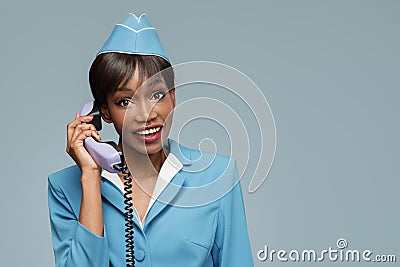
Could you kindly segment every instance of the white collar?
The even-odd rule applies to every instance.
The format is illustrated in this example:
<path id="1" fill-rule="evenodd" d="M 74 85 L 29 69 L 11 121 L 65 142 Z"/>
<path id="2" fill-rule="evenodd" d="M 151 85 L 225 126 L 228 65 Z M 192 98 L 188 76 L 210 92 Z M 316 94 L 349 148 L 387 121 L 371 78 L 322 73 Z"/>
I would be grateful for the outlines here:
<path id="1" fill-rule="evenodd" d="M 153 191 L 146 213 L 143 219 L 144 223 L 145 218 L 155 201 L 161 193 L 183 166 L 181 162 L 173 153 L 169 152 L 168 156 L 161 167 L 156 184 Z M 103 169 L 101 176 L 108 180 L 112 183 L 124 194 L 124 186 L 119 176 L 115 173 L 111 173 Z M 143 224 L 140 220 L 136 210 L 135 210 L 137 218 L 143 228 Z"/>

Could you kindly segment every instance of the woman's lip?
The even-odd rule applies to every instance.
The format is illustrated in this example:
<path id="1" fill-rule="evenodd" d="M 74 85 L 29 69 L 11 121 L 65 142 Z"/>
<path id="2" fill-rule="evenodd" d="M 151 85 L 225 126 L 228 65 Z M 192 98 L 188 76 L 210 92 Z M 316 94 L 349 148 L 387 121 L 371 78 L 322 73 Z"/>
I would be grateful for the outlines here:
<path id="1" fill-rule="evenodd" d="M 154 124 L 144 127 L 139 128 L 135 130 L 135 133 L 138 132 L 145 130 L 153 129 L 154 128 L 161 127 L 164 125 L 160 124 Z"/>
<path id="2" fill-rule="evenodd" d="M 159 131 L 153 134 L 149 135 L 140 135 L 136 133 L 135 132 L 135 137 L 142 142 L 148 143 L 152 143 L 157 141 L 161 138 L 162 128 Z"/>

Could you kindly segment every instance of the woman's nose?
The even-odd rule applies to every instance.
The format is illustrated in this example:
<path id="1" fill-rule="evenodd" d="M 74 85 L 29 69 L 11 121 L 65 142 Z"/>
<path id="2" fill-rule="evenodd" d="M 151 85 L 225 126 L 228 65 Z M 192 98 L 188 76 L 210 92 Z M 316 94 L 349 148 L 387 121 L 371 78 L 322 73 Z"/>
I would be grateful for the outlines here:
<path id="1" fill-rule="evenodd" d="M 152 103 L 143 103 L 147 101 L 144 101 L 144 102 L 136 104 L 136 109 L 134 112 L 134 118 L 137 122 L 141 123 L 153 120 L 157 117 L 157 113 L 154 110 Z"/>

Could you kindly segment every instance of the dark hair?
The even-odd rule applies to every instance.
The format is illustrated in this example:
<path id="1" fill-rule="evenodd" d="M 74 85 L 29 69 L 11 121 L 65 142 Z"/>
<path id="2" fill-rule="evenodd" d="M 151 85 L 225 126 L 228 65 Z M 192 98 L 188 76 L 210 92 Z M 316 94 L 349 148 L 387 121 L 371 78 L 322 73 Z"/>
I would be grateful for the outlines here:
<path id="1" fill-rule="evenodd" d="M 105 53 L 97 56 L 91 66 L 89 73 L 89 81 L 92 93 L 96 103 L 101 106 L 107 103 L 107 97 L 115 92 L 119 85 L 123 86 L 128 82 L 138 68 L 139 74 L 139 85 L 141 85 L 144 80 L 165 69 L 162 73 L 162 75 L 167 84 L 169 90 L 174 88 L 174 74 L 171 65 L 168 61 L 161 57 L 153 55 L 141 55 L 117 53 Z"/>

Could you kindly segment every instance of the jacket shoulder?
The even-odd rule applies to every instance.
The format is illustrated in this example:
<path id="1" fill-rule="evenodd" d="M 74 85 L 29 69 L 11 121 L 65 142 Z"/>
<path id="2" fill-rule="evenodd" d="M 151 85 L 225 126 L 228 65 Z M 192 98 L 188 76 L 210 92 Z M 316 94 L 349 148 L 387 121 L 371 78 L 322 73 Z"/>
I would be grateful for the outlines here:
<path id="1" fill-rule="evenodd" d="M 236 161 L 234 157 L 225 155 L 218 153 L 195 149 L 190 148 L 182 146 L 181 145 L 183 153 L 181 154 L 186 154 L 190 159 L 190 164 L 186 166 L 183 166 L 182 171 L 190 175 L 192 178 L 196 177 L 199 179 L 190 179 L 190 181 L 197 183 L 195 186 L 199 186 L 213 182 L 224 177 L 230 180 L 235 177 L 236 167 Z"/>
<path id="2" fill-rule="evenodd" d="M 48 180 L 50 184 L 54 185 L 58 184 L 61 185 L 70 186 L 70 185 L 80 181 L 81 176 L 81 172 L 78 166 L 74 165 L 58 171 L 49 175 Z"/>
<path id="3" fill-rule="evenodd" d="M 81 178 L 81 171 L 77 165 L 71 166 L 51 174 L 48 177 L 48 181 L 49 193 L 52 192 L 53 196 L 55 193 L 59 197 L 66 200 L 72 208 L 76 214 L 79 214 L 79 210 L 80 202 L 82 194 L 82 189 L 80 180 Z M 54 203 L 49 202 L 49 205 Z"/>
<path id="4" fill-rule="evenodd" d="M 182 153 L 186 158 L 190 159 L 191 162 L 200 161 L 208 161 L 212 160 L 212 162 L 215 166 L 215 164 L 220 165 L 220 164 L 224 165 L 228 165 L 231 160 L 235 161 L 235 160 L 232 156 L 228 156 L 223 154 L 212 152 L 207 151 L 198 149 L 190 148 L 186 146 L 179 144 L 179 147 Z"/>

